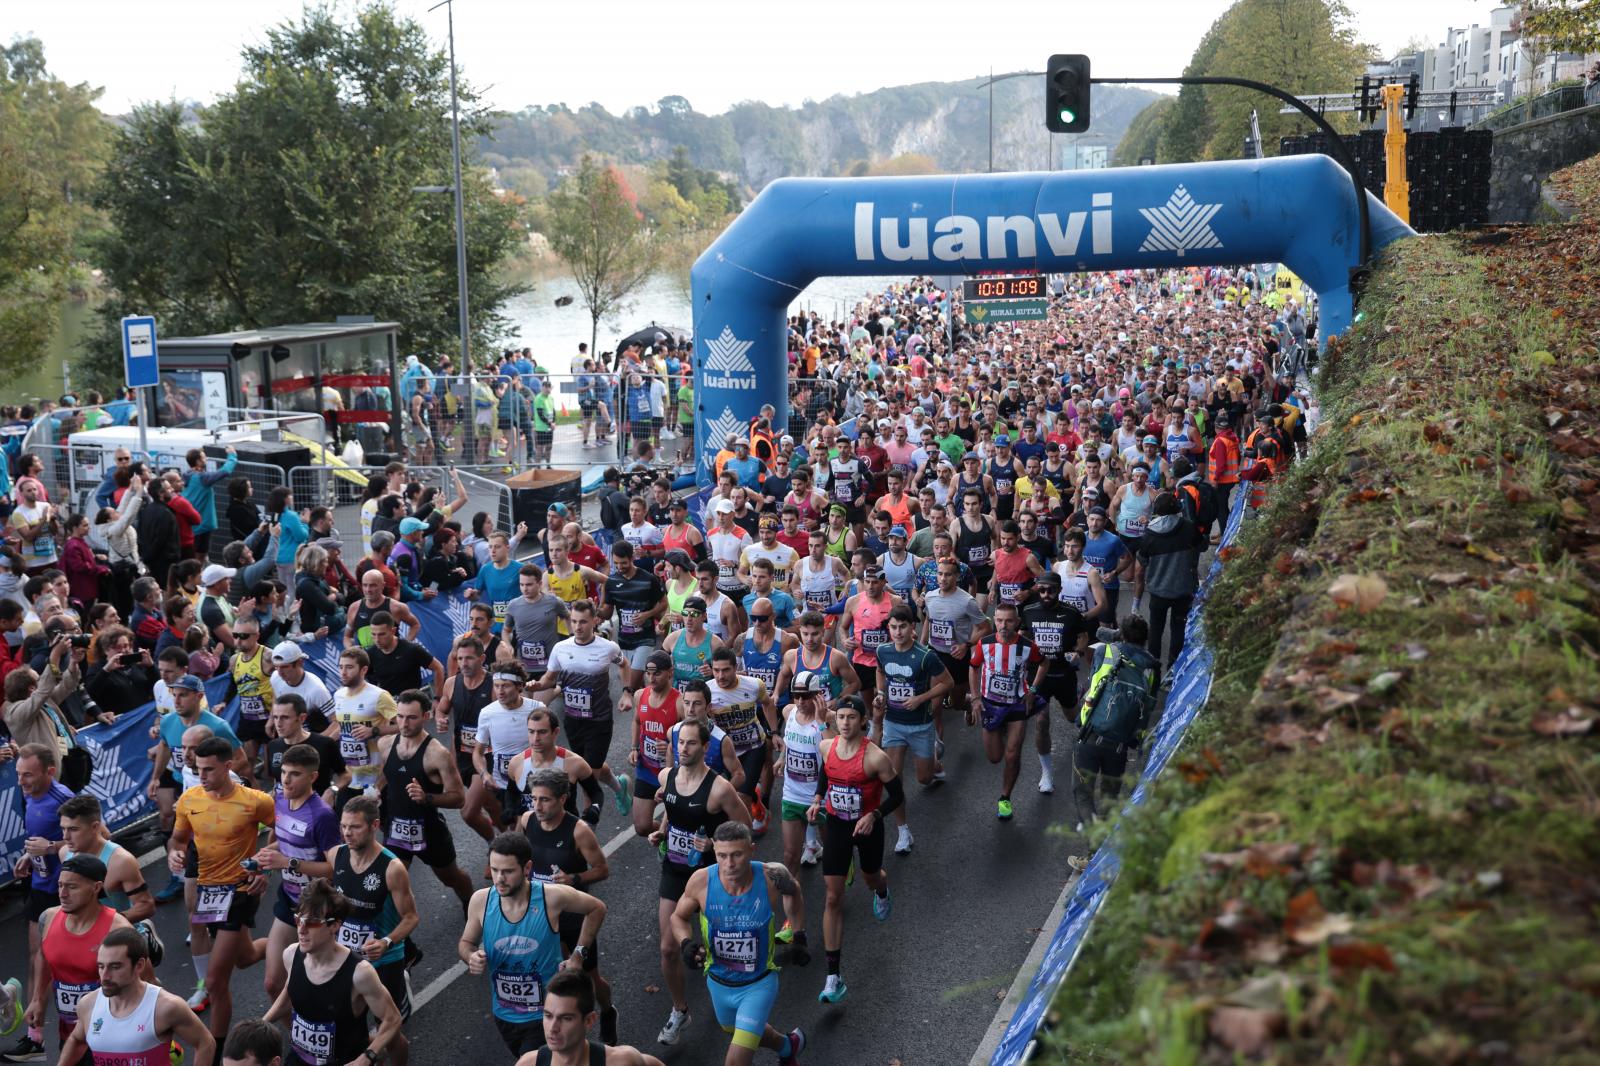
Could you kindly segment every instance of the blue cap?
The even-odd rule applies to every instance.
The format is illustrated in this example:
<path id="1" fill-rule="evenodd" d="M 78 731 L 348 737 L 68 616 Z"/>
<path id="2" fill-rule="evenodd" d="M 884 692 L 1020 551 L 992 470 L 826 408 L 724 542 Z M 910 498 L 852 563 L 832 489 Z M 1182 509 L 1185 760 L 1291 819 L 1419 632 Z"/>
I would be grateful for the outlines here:
<path id="1" fill-rule="evenodd" d="M 993 444 L 998 447 L 1008 447 L 1010 443 L 1009 437 L 1005 434 L 999 434 L 994 437 Z"/>
<path id="2" fill-rule="evenodd" d="M 897 524 L 892 527 L 888 532 L 888 536 L 896 536 L 903 539 L 907 537 L 907 532 L 904 526 Z"/>
<path id="3" fill-rule="evenodd" d="M 200 678 L 192 674 L 186 674 L 169 684 L 169 689 L 181 689 L 204 693 L 204 683 Z"/>
<path id="4" fill-rule="evenodd" d="M 426 528 L 426 523 L 412 516 L 407 516 L 401 520 L 399 527 L 399 531 L 402 536 L 425 530 Z"/>

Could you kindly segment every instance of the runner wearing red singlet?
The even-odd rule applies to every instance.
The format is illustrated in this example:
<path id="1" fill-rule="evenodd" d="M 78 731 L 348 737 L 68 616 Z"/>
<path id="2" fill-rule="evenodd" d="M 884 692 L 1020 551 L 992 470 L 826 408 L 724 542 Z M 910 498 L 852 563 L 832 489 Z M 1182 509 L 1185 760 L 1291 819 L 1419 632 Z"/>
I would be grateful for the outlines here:
<path id="1" fill-rule="evenodd" d="M 889 612 L 902 601 L 887 589 L 884 569 L 874 563 L 865 568 L 863 575 L 863 591 L 849 598 L 843 609 L 841 625 L 849 635 L 846 644 L 852 663 L 856 665 L 863 699 L 870 698 L 875 685 L 877 663 L 876 649 L 890 642 L 887 625 Z"/>
<path id="2" fill-rule="evenodd" d="M 660 784 L 659 777 L 666 764 L 670 730 L 681 719 L 678 707 L 680 693 L 674 685 L 673 662 L 670 652 L 659 650 L 650 655 L 644 668 L 646 686 L 635 692 L 624 693 L 619 704 L 621 711 L 635 710 L 633 738 L 628 758 L 634 769 L 632 819 L 636 834 L 647 837 L 655 828 L 652 817 Z"/>
<path id="3" fill-rule="evenodd" d="M 106 867 L 97 857 L 78 854 L 62 863 L 58 888 L 59 906 L 47 908 L 40 916 L 42 964 L 26 1017 L 30 1027 L 43 1025 L 48 1003 L 54 1003 L 58 1018 L 58 1037 L 64 1044 L 76 1026 L 79 1000 L 87 993 L 98 988 L 97 949 L 113 928 L 131 928 L 130 923 L 113 909 L 98 902 L 106 876 Z"/>
<path id="4" fill-rule="evenodd" d="M 993 587 L 998 603 L 1020 606 L 1033 597 L 1032 586 L 1034 579 L 1045 572 L 1045 567 L 1030 549 L 1019 546 L 1020 526 L 1015 520 L 1007 519 L 1000 524 L 999 533 L 1000 547 L 993 555 Z"/>

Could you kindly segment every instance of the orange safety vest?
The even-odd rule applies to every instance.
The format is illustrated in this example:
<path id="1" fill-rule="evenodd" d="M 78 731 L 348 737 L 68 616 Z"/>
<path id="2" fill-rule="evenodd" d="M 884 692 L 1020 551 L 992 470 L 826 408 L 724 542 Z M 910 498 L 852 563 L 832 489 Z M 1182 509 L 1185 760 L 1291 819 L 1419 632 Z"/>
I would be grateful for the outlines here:
<path id="1" fill-rule="evenodd" d="M 1227 437 L 1219 434 L 1215 439 L 1213 445 L 1213 456 L 1217 445 L 1222 445 L 1223 454 L 1220 460 L 1214 461 L 1211 479 L 1213 484 L 1220 485 L 1238 483 L 1241 452 L 1236 438 Z"/>
<path id="2" fill-rule="evenodd" d="M 1258 510 L 1265 506 L 1267 500 L 1268 480 L 1256 480 L 1251 482 L 1248 498 L 1248 503 L 1251 508 Z"/>
<path id="3" fill-rule="evenodd" d="M 751 454 L 770 468 L 776 453 L 776 445 L 770 431 L 759 429 L 752 427 L 751 434 Z"/>

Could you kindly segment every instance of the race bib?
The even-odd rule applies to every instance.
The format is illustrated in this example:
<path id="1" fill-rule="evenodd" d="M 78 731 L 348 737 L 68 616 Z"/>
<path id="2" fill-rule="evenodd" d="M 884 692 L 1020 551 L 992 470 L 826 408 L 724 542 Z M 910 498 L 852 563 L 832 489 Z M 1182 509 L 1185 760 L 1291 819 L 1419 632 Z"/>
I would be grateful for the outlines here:
<path id="1" fill-rule="evenodd" d="M 335 1023 L 331 1021 L 315 1021 L 304 1018 L 296 1012 L 292 1015 L 291 1032 L 291 1043 L 297 1055 L 313 1066 L 329 1066 L 333 1054 L 335 1034 Z"/>
<path id="2" fill-rule="evenodd" d="M 184 749 L 181 747 L 171 748 L 170 771 L 175 777 L 182 774 L 184 767 Z"/>
<path id="3" fill-rule="evenodd" d="M 943 649 L 947 649 L 954 646 L 954 622 L 949 620 L 930 619 L 930 638 L 933 643 Z"/>
<path id="4" fill-rule="evenodd" d="M 833 595 L 825 590 L 806 590 L 803 595 L 807 606 L 820 610 L 825 608 L 833 603 Z"/>
<path id="5" fill-rule="evenodd" d="M 267 716 L 267 710 L 263 698 L 257 694 L 253 696 L 241 696 L 239 709 L 242 718 L 253 720 L 264 720 Z"/>
<path id="6" fill-rule="evenodd" d="M 493 619 L 495 626 L 500 626 L 504 621 L 506 617 L 509 605 L 509 601 L 497 601 L 492 603 Z"/>
<path id="7" fill-rule="evenodd" d="M 726 730 L 733 741 L 737 750 L 742 752 L 759 743 L 762 738 L 762 729 L 759 721 L 752 717 L 749 721 L 739 725 L 735 728 Z"/>
<path id="8" fill-rule="evenodd" d="M 853 485 L 848 482 L 840 481 L 835 484 L 834 489 L 834 493 L 837 500 L 846 504 L 850 503 L 853 497 Z"/>
<path id="9" fill-rule="evenodd" d="M 510 764 L 516 753 L 494 753 L 491 770 L 491 774 L 497 786 L 504 787 L 509 783 L 507 775 Z"/>
<path id="10" fill-rule="evenodd" d="M 619 612 L 619 631 L 624 634 L 636 634 L 642 631 L 642 627 L 637 620 L 641 611 L 636 608 L 620 607 Z"/>
<path id="11" fill-rule="evenodd" d="M 861 642 L 863 648 L 874 649 L 886 643 L 888 638 L 887 629 L 876 628 L 863 631 Z"/>
<path id="12" fill-rule="evenodd" d="M 660 738 L 644 735 L 641 739 L 641 760 L 655 766 L 663 765 L 666 753 L 666 741 Z"/>
<path id="13" fill-rule="evenodd" d="M 570 716 L 584 718 L 592 717 L 592 694 L 588 689 L 579 687 L 563 687 L 562 694 L 566 710 Z"/>
<path id="14" fill-rule="evenodd" d="M 35 538 L 32 544 L 32 550 L 34 555 L 40 558 L 46 558 L 55 556 L 56 552 L 55 542 L 53 536 L 46 534 L 41 534 Z"/>
<path id="15" fill-rule="evenodd" d="M 1040 651 L 1046 654 L 1053 654 L 1059 652 L 1062 646 L 1062 627 L 1055 625 L 1036 626 L 1033 632 L 1034 641 Z"/>
<path id="16" fill-rule="evenodd" d="M 978 543 L 970 547 L 968 555 L 968 564 L 980 566 L 986 564 L 989 558 L 989 545 L 984 543 Z"/>
<path id="17" fill-rule="evenodd" d="M 347 919 L 340 925 L 337 940 L 339 944 L 354 951 L 360 952 L 366 942 L 372 936 L 373 926 L 367 923 L 357 922 Z"/>
<path id="18" fill-rule="evenodd" d="M 368 749 L 366 740 L 357 739 L 345 732 L 340 733 L 340 753 L 347 766 L 366 766 L 371 764 L 371 754 Z"/>
<path id="19" fill-rule="evenodd" d="M 547 662 L 547 650 L 543 641 L 519 641 L 519 656 L 527 666 L 542 670 Z"/>
<path id="20" fill-rule="evenodd" d="M 987 695 L 997 700 L 1009 701 L 1016 699 L 1019 689 L 1018 679 L 1014 675 L 996 673 L 989 676 L 987 680 Z"/>
<path id="21" fill-rule="evenodd" d="M 1146 513 L 1135 517 L 1131 517 L 1125 521 L 1123 531 L 1125 535 L 1135 537 L 1143 535 L 1146 530 L 1148 517 Z"/>
<path id="22" fill-rule="evenodd" d="M 458 734 L 460 750 L 470 752 L 475 748 L 478 732 L 476 725 L 463 725 L 458 728 Z"/>
<path id="23" fill-rule="evenodd" d="M 1010 495 L 1012 491 L 1013 481 L 1008 478 L 998 478 L 994 483 L 998 495 Z"/>
<path id="24" fill-rule="evenodd" d="M 703 850 L 698 844 L 698 837 L 694 831 L 669 824 L 667 834 L 667 857 L 669 861 L 686 866 L 698 866 Z"/>
<path id="25" fill-rule="evenodd" d="M 237 885 L 202 885 L 198 886 L 196 904 L 194 915 L 195 924 L 210 924 L 226 921 L 237 890 Z"/>
<path id="26" fill-rule="evenodd" d="M 1087 595 L 1077 595 L 1075 594 L 1063 597 L 1063 601 L 1079 610 L 1081 612 L 1087 612 L 1090 606 L 1090 597 Z"/>
<path id="27" fill-rule="evenodd" d="M 799 751 L 789 746 L 785 753 L 785 773 L 790 779 L 804 783 L 815 783 L 818 779 L 818 757 L 815 751 Z"/>
<path id="28" fill-rule="evenodd" d="M 730 970 L 745 972 L 753 972 L 756 967 L 759 946 L 754 933 L 741 931 L 737 932 L 724 931 L 712 936 L 712 952 L 718 963 Z"/>
<path id="29" fill-rule="evenodd" d="M 844 819 L 855 819 L 861 816 L 863 795 L 859 786 L 831 783 L 828 789 L 828 804 L 831 812 Z"/>
<path id="30" fill-rule="evenodd" d="M 63 1022 L 70 1020 L 75 1021 L 79 1002 L 86 993 L 100 989 L 99 981 L 80 984 L 55 981 L 54 986 L 56 1008 Z"/>
<path id="31" fill-rule="evenodd" d="M 34 874 L 40 878 L 47 878 L 50 872 L 47 857 L 40 855 L 30 856 L 30 865 Z"/>
<path id="32" fill-rule="evenodd" d="M 1017 603 L 1023 584 L 1015 582 L 1000 582 L 999 587 L 1000 602 L 1010 604 Z"/>
<path id="33" fill-rule="evenodd" d="M 386 841 L 389 846 L 412 852 L 419 851 L 423 848 L 424 834 L 423 822 L 419 819 L 402 818 L 393 818 L 386 834 Z"/>
<path id="34" fill-rule="evenodd" d="M 903 708 L 907 702 L 917 694 L 913 683 L 901 680 L 890 680 L 887 688 L 886 699 L 889 704 Z"/>

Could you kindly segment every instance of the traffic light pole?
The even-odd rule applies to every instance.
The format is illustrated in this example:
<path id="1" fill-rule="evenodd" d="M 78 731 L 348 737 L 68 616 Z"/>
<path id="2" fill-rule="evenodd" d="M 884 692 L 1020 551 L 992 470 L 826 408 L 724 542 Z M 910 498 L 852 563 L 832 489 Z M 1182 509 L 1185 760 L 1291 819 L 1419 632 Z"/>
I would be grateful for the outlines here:
<path id="1" fill-rule="evenodd" d="M 1218 85 L 1247 88 L 1273 96 L 1295 108 L 1328 137 L 1330 151 L 1350 175 L 1355 189 L 1359 216 L 1359 271 L 1365 271 L 1371 252 L 1371 234 L 1366 189 L 1360 175 L 1358 166 L 1346 147 L 1342 138 L 1323 117 L 1294 95 L 1268 84 L 1248 79 L 1219 76 L 1193 76 L 1164 78 L 1115 78 L 1091 77 L 1091 84 L 1143 84 Z"/>

